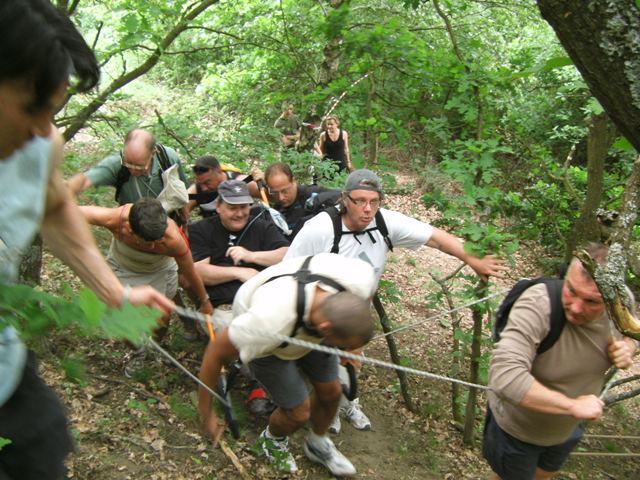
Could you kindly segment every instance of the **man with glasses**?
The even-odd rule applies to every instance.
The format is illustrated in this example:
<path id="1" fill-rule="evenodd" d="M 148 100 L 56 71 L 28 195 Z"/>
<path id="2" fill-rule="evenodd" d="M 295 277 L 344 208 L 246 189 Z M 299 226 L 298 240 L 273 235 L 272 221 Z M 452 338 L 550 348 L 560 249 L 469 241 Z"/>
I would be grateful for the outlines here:
<path id="1" fill-rule="evenodd" d="M 164 187 L 161 173 L 172 165 L 177 164 L 179 176 L 186 189 L 188 180 L 183 170 L 178 154 L 171 148 L 158 144 L 151 133 L 141 129 L 134 129 L 127 133 L 122 150 L 118 153 L 108 156 L 98 164 L 84 173 L 80 173 L 69 179 L 67 183 L 71 191 L 76 195 L 94 186 L 112 186 L 116 188 L 116 201 L 121 205 L 132 203 L 143 197 L 158 198 Z"/>
<path id="2" fill-rule="evenodd" d="M 243 174 L 236 168 L 230 165 L 222 164 L 212 155 L 206 155 L 197 159 L 192 168 L 195 176 L 195 183 L 188 188 L 189 200 L 188 209 L 190 211 L 197 206 L 200 210 L 203 217 L 207 217 L 213 215 L 216 210 L 216 199 L 218 196 L 218 186 L 223 182 L 227 180 L 238 180 L 245 181 L 248 185 L 249 191 L 252 197 L 257 198 L 260 196 L 256 182 L 250 179 L 249 175 Z"/>
<path id="3" fill-rule="evenodd" d="M 219 324 L 228 324 L 231 319 L 231 307 L 237 292 L 244 283 L 264 269 L 281 261 L 285 254 L 289 243 L 272 221 L 267 209 L 251 210 L 253 200 L 249 193 L 247 184 L 240 180 L 226 180 L 218 186 L 218 196 L 214 202 L 216 213 L 190 225 L 190 241 L 196 271 L 203 281 L 208 294 L 215 307 L 214 320 Z M 262 388 L 254 382 L 250 384 L 248 398 L 249 410 L 257 414 L 268 414 L 273 407 Z"/>
<path id="4" fill-rule="evenodd" d="M 482 279 L 492 275 L 499 275 L 505 268 L 501 260 L 492 256 L 479 258 L 465 252 L 462 241 L 447 232 L 394 211 L 381 208 L 383 197 L 382 183 L 376 174 L 365 168 L 353 172 L 348 176 L 341 199 L 340 212 L 342 230 L 337 252 L 333 249 L 335 236 L 332 218 L 328 212 L 323 212 L 306 222 L 290 246 L 285 259 L 331 251 L 347 257 L 359 258 L 371 264 L 375 271 L 377 285 L 383 272 L 390 243 L 394 247 L 402 247 L 416 249 L 423 245 L 438 249 L 455 257 L 468 264 Z M 372 424 L 360 408 L 358 398 L 350 403 L 343 396 L 340 411 L 352 424 L 356 429 L 369 430 Z M 387 235 L 383 235 L 376 217 L 378 210 L 386 226 Z M 340 429 L 339 419 L 337 415 L 329 431 L 338 433 Z"/>
<path id="5" fill-rule="evenodd" d="M 315 194 L 333 191 L 327 188 L 316 185 L 298 185 L 291 169 L 288 165 L 282 162 L 277 162 L 272 164 L 266 169 L 264 177 L 268 188 L 270 199 L 274 204 L 274 208 L 280 212 L 284 217 L 292 233 L 286 238 L 292 240 L 302 227 L 305 221 L 312 216 L 305 207 L 308 200 Z"/>

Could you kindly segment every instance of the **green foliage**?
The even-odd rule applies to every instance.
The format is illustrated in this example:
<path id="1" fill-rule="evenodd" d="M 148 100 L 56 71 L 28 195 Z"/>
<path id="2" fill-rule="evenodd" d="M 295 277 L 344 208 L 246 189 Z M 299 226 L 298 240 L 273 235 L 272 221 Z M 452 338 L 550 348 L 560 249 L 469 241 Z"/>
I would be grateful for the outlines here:
<path id="1" fill-rule="evenodd" d="M 156 327 L 160 312 L 154 309 L 142 306 L 125 305 L 120 308 L 109 308 L 97 298 L 93 292 L 87 289 L 82 290 L 70 300 L 65 300 L 23 285 L 3 285 L 0 289 L 0 330 L 10 325 L 16 328 L 23 339 L 28 340 L 46 335 L 52 328 L 61 329 L 71 329 L 79 335 L 101 336 L 105 338 L 122 339 L 137 342 Z M 70 370 L 79 373 L 70 359 L 68 365 Z"/>
<path id="2" fill-rule="evenodd" d="M 382 301 L 392 303 L 398 303 L 401 297 L 401 293 L 399 288 L 396 283 L 390 280 L 381 279 L 379 283 L 377 293 Z"/>
<path id="3" fill-rule="evenodd" d="M 60 364 L 65 374 L 65 378 L 69 381 L 77 384 L 83 387 L 87 385 L 87 376 L 86 367 L 83 356 L 79 354 L 72 354 L 62 359 Z"/>
<path id="4" fill-rule="evenodd" d="M 11 440 L 10 440 L 6 438 L 0 437 L 0 450 L 6 446 L 12 443 Z"/>

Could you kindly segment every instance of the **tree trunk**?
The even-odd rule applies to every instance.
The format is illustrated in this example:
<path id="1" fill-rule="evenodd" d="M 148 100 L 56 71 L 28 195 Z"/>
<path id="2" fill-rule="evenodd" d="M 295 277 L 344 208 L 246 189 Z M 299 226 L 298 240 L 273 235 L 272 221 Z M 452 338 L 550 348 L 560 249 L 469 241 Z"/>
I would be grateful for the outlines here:
<path id="1" fill-rule="evenodd" d="M 390 323 L 379 296 L 376 293 L 373 298 L 373 305 L 379 317 L 383 331 L 386 335 L 385 336 L 388 345 L 391 358 L 394 364 L 401 365 L 401 361 L 393 335 L 388 333 L 392 331 Z M 402 396 L 406 407 L 412 412 L 417 413 L 417 411 L 410 394 L 406 373 L 397 369 L 396 371 L 399 381 Z"/>
<path id="2" fill-rule="evenodd" d="M 609 123 L 606 114 L 592 115 L 589 127 L 589 133 L 587 141 L 587 183 L 586 194 L 579 217 L 574 224 L 566 242 L 565 259 L 568 263 L 571 258 L 576 246 L 592 241 L 597 242 L 601 240 L 600 229 L 597 219 L 596 212 L 602 200 L 604 185 L 604 179 L 605 159 L 609 148 L 615 139 L 618 131 Z"/>
<path id="3" fill-rule="evenodd" d="M 599 101 L 614 123 L 635 148 L 640 151 L 640 61 L 640 43 L 638 35 L 640 31 L 640 10 L 632 0 L 536 0 L 543 17 L 554 29 L 560 41 L 580 72 L 593 94 Z"/>
<path id="4" fill-rule="evenodd" d="M 319 69 L 318 80 L 318 85 L 323 87 L 327 86 L 330 82 L 336 78 L 342 54 L 343 35 L 339 32 L 335 37 L 331 38 L 324 47 L 323 52 L 324 57 Z M 329 0 L 329 6 L 333 9 L 339 9 L 343 4 L 347 4 L 349 0 Z"/>
<path id="5" fill-rule="evenodd" d="M 472 307 L 473 329 L 473 335 L 471 347 L 470 372 L 469 383 L 478 384 L 480 367 L 482 340 L 484 309 L 477 305 Z M 470 387 L 465 413 L 465 420 L 463 436 L 463 442 L 467 445 L 473 445 L 474 439 L 478 389 L 474 387 Z M 478 284 L 475 290 L 475 295 L 478 300 L 486 296 L 488 284 L 486 281 L 481 280 Z"/>

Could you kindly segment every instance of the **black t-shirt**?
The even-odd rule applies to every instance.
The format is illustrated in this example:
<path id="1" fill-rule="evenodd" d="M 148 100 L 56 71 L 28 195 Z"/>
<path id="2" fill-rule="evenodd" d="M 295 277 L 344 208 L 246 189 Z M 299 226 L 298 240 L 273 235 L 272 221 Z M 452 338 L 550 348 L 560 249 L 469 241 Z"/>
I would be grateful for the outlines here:
<path id="1" fill-rule="evenodd" d="M 275 225 L 265 209 L 257 209 L 250 216 L 247 226 L 240 232 L 229 232 L 222 224 L 219 216 L 215 214 L 189 226 L 189 240 L 194 261 L 198 261 L 210 257 L 210 263 L 219 266 L 233 266 L 232 258 L 224 256 L 229 246 L 241 246 L 251 251 L 271 251 L 289 245 L 289 242 Z M 232 303 L 234 297 L 242 282 L 236 280 L 213 286 L 205 286 L 214 306 Z M 254 264 L 242 264 L 238 266 L 253 268 L 260 271 L 267 267 Z"/>
<path id="2" fill-rule="evenodd" d="M 297 185 L 297 195 L 295 200 L 289 207 L 283 207 L 276 203 L 275 208 L 277 210 L 284 216 L 289 228 L 293 232 L 287 238 L 291 241 L 302 227 L 309 216 L 309 213 L 305 211 L 305 204 L 308 198 L 314 193 L 319 193 L 329 191 L 330 189 L 321 186 L 315 185 L 306 186 L 302 185 Z"/>

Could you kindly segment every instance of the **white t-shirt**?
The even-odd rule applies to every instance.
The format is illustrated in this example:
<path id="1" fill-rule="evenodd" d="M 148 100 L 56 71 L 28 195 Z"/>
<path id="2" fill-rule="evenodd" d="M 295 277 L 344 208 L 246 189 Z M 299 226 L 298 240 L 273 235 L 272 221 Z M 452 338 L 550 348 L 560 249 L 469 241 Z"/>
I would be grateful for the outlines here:
<path id="1" fill-rule="evenodd" d="M 293 258 L 275 265 L 264 270 L 243 284 L 236 294 L 233 304 L 233 319 L 229 327 L 229 337 L 235 348 L 239 351 L 241 360 L 246 363 L 256 358 L 273 355 L 286 360 L 292 360 L 300 358 L 308 353 L 310 349 L 290 345 L 284 348 L 279 348 L 282 341 L 265 336 L 264 331 L 290 336 L 297 320 L 297 280 L 290 275 L 265 283 L 271 278 L 283 274 L 296 273 L 306 258 Z M 370 265 L 357 259 L 347 259 L 336 254 L 323 253 L 313 256 L 308 269 L 313 273 L 323 275 L 337 282 L 350 292 L 364 299 L 368 299 L 373 295 L 376 285 L 376 278 Z M 305 309 L 303 320 L 308 321 L 310 307 L 313 301 L 318 283 L 323 289 L 334 291 L 331 287 L 322 284 L 322 282 L 313 282 L 305 285 Z M 322 341 L 318 337 L 307 335 L 303 329 L 299 329 L 294 337 L 316 343 Z"/>
<path id="2" fill-rule="evenodd" d="M 312 255 L 322 252 L 330 252 L 333 245 L 334 237 L 333 226 L 329 213 L 321 212 L 306 223 L 294 239 L 283 259 Z M 379 229 L 374 231 L 355 235 L 343 233 L 339 245 L 339 255 L 352 258 L 358 258 L 367 262 L 374 267 L 376 278 L 376 287 L 384 270 L 388 248 Z M 394 248 L 399 247 L 416 249 L 425 244 L 431 237 L 433 229 L 430 225 L 409 217 L 401 213 L 384 209 L 380 209 L 386 224 L 391 242 Z M 366 229 L 376 227 L 375 217 Z M 342 223 L 342 229 L 345 233 L 350 230 Z"/>

